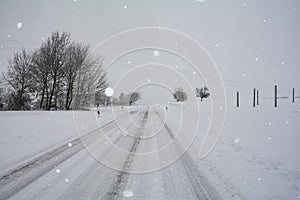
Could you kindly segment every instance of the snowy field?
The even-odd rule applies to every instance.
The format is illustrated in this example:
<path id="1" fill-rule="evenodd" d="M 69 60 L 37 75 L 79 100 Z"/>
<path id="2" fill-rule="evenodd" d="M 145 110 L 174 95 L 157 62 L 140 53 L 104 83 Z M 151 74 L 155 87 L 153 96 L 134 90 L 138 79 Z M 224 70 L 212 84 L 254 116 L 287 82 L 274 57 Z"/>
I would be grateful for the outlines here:
<path id="1" fill-rule="evenodd" d="M 146 127 L 146 133 L 151 134 L 162 127 L 156 114 L 160 115 L 162 119 L 166 119 L 166 123 L 175 136 L 177 130 L 186 134 L 179 133 L 176 137 L 184 149 L 188 148 L 187 153 L 223 199 L 300 199 L 300 160 L 298 155 L 300 137 L 299 133 L 300 107 L 299 103 L 292 104 L 286 100 L 281 100 L 278 108 L 274 108 L 269 101 L 262 101 L 258 108 L 245 105 L 239 108 L 228 105 L 226 120 L 222 135 L 215 148 L 205 159 L 199 159 L 199 151 L 204 135 L 208 128 L 210 117 L 209 101 L 200 102 L 200 121 L 195 140 L 193 138 L 196 125 L 195 117 L 197 113 L 187 103 L 177 104 L 169 104 L 167 113 L 164 106 L 156 106 L 150 107 L 149 116 L 149 123 Z M 112 110 L 116 118 L 125 114 L 130 110 L 141 111 L 131 119 L 137 122 L 145 107 L 127 108 L 113 108 L 101 109 L 101 118 L 97 117 L 95 111 L 67 112 L 0 112 L 1 132 L 1 157 L 1 174 L 48 151 L 79 136 L 76 129 L 81 136 L 97 128 L 113 119 Z M 77 156 L 55 167 L 56 173 L 51 171 L 17 194 L 13 199 L 17 199 L 25 194 L 28 199 L 33 198 L 47 197 L 65 199 L 74 195 L 93 198 L 95 194 L 93 187 L 89 183 L 98 184 L 105 182 L 116 173 L 107 168 L 98 169 L 94 159 L 81 151 Z M 189 187 L 185 181 L 189 178 L 178 165 L 178 157 L 183 151 L 174 148 L 177 153 L 163 152 L 155 158 L 156 162 L 147 163 L 147 159 L 136 157 L 133 165 L 135 170 L 146 170 L 150 167 L 157 167 L 169 162 L 175 162 L 165 168 L 142 176 L 132 175 L 128 180 L 128 186 L 130 190 L 123 190 L 123 198 L 132 197 L 139 199 L 140 195 L 148 195 L 153 198 L 174 198 L 178 199 L 187 197 Z M 115 152 L 95 144 L 91 145 L 83 140 L 84 145 L 91 146 L 88 150 L 97 149 L 97 153 L 109 152 L 120 157 L 103 156 L 113 165 L 117 166 L 124 156 Z M 175 187 L 187 187 L 178 191 L 182 196 L 168 196 L 168 190 L 173 190 L 165 186 L 165 181 Z M 137 150 L 143 152 L 155 147 L 153 142 L 140 144 Z M 115 139 L 117 131 L 113 128 L 108 130 L 108 137 Z M 88 171 L 93 174 L 100 173 L 101 177 L 96 176 L 94 182 L 88 181 L 91 177 Z M 162 136 L 156 136 L 159 137 L 157 145 L 168 140 Z M 74 193 L 74 186 L 82 182 L 78 191 Z M 128 127 L 128 122 L 120 122 L 120 127 Z M 150 190 L 162 192 L 155 194 L 149 194 Z M 127 147 L 125 141 L 119 145 Z M 146 185 L 151 189 L 145 193 Z M 79 164 L 83 158 L 86 164 Z M 109 186 L 101 186 L 104 191 Z M 67 173 L 69 167 L 73 167 L 71 171 Z M 112 174 L 109 178 L 103 174 Z M 182 123 L 178 124 L 182 116 Z M 192 140 L 192 147 L 188 146 Z M 143 181 L 145 185 L 139 186 Z M 172 174 L 174 169 L 177 174 Z M 127 130 L 135 129 L 131 127 Z M 104 144 L 102 139 L 100 144 Z M 39 191 L 36 195 L 34 191 Z"/>
<path id="2" fill-rule="evenodd" d="M 231 200 L 233 197 L 244 199 L 300 199 L 300 168 L 299 149 L 300 136 L 299 132 L 300 112 L 300 102 L 292 103 L 288 100 L 280 100 L 277 108 L 273 107 L 272 100 L 263 100 L 258 107 L 253 108 L 250 103 L 239 108 L 235 108 L 231 105 L 228 106 L 227 114 L 225 124 L 221 138 L 213 151 L 206 159 L 199 161 L 200 165 L 203 164 L 206 174 L 210 174 L 210 178 L 214 179 L 215 185 L 225 192 L 223 196 Z"/>
<path id="3" fill-rule="evenodd" d="M 2 174 L 21 163 L 29 160 L 67 142 L 68 141 L 78 137 L 98 128 L 102 125 L 112 120 L 113 116 L 118 117 L 123 114 L 137 108 L 124 107 L 124 110 L 118 107 L 113 108 L 110 107 L 106 108 L 100 108 L 101 114 L 100 119 L 95 111 L 16 111 L 0 112 L 0 125 L 1 129 L 0 134 L 0 174 Z M 91 110 L 97 110 L 96 108 Z"/>

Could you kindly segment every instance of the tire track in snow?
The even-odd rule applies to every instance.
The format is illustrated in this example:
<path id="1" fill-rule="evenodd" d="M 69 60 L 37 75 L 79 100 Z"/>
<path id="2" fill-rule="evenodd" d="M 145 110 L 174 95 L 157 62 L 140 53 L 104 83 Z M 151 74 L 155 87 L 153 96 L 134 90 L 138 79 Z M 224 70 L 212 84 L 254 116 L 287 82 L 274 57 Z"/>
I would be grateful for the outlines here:
<path id="1" fill-rule="evenodd" d="M 135 135 L 135 139 L 129 151 L 130 153 L 127 157 L 122 167 L 122 171 L 120 171 L 117 175 L 116 179 L 113 183 L 109 188 L 102 198 L 103 199 L 118 199 L 121 191 L 123 190 L 128 180 L 130 173 L 128 172 L 134 159 L 135 154 L 142 138 L 141 137 L 144 131 L 148 117 L 149 113 L 148 109 L 145 113 L 141 122 L 141 126 L 137 131 Z"/>
<path id="2" fill-rule="evenodd" d="M 212 200 L 217 200 L 222 199 L 221 197 L 216 190 L 211 184 L 209 181 L 203 174 L 199 169 L 197 165 L 186 151 L 179 159 L 180 160 L 186 174 L 186 176 L 191 184 L 197 198 L 197 199 Z M 172 140 L 174 140 L 174 144 L 176 145 L 176 149 L 178 154 L 181 154 L 181 152 L 184 152 L 184 149 L 180 143 L 174 136 L 173 132 L 172 131 L 167 124 L 162 118 L 159 113 L 155 110 L 155 112 L 163 124 L 164 128 L 167 132 Z"/>
<path id="3" fill-rule="evenodd" d="M 80 176 L 56 199 L 81 199 L 82 195 L 86 199 L 97 199 L 102 198 L 103 194 L 109 187 L 112 182 L 112 180 L 108 183 L 105 183 L 109 186 L 103 185 L 103 180 L 113 179 L 114 173 L 110 172 L 113 170 L 105 166 L 97 161 L 91 165 L 87 169 L 80 174 Z M 126 137 L 122 134 L 121 134 L 115 138 L 112 143 L 116 145 L 122 143 Z M 112 152 L 112 148 L 106 148 L 100 155 L 107 155 Z M 139 119 L 142 115 L 139 111 L 136 118 Z M 128 126 L 127 131 L 134 123 L 130 123 Z M 118 129 L 120 127 L 116 126 Z"/>
<path id="4" fill-rule="evenodd" d="M 81 141 L 83 139 L 89 139 L 96 135 L 99 130 L 103 128 L 107 128 L 114 124 L 116 120 L 123 118 L 127 114 L 124 114 L 118 118 L 110 121 L 105 124 L 101 127 L 91 131 L 80 138 L 77 138 L 67 142 L 64 144 L 24 164 L 8 172 L 0 177 L 0 200 L 4 200 L 9 198 L 23 189 L 45 174 L 53 169 L 60 164 L 76 154 L 84 148 L 84 146 Z M 71 142 L 72 147 L 67 146 Z M 137 112 L 135 111 L 131 111 L 130 114 Z"/>

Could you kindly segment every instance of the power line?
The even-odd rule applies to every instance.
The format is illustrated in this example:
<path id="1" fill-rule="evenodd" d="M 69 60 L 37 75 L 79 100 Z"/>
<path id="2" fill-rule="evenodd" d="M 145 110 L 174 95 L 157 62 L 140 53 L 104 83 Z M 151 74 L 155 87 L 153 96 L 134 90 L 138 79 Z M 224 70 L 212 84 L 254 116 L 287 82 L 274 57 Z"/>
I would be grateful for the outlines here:
<path id="1" fill-rule="evenodd" d="M 38 42 L 24 41 L 23 40 L 7 39 L 0 38 L 0 42 L 2 43 L 11 44 L 18 44 L 25 45 L 38 46 L 42 43 Z"/>
<path id="2" fill-rule="evenodd" d="M 273 86 L 269 86 L 258 84 L 256 84 L 244 82 L 223 79 L 224 85 L 228 87 L 240 87 L 252 89 L 254 87 L 261 89 L 259 90 L 271 91 L 273 90 Z M 197 81 L 201 80 L 202 81 L 206 80 L 211 81 L 217 83 L 219 83 L 219 81 L 215 79 L 205 77 L 205 78 L 196 77 L 186 73 L 187 72 L 179 72 L 185 77 L 188 79 L 192 79 Z M 122 59 L 118 59 L 117 62 L 121 62 L 125 64 L 134 64 L 139 65 L 143 62 L 141 62 L 136 59 L 128 59 L 120 58 Z M 287 89 L 281 89 L 281 91 L 290 91 Z M 151 70 L 154 70 L 159 71 L 159 70 L 151 68 Z M 124 65 L 123 65 L 122 67 L 128 67 Z M 120 64 L 119 66 L 121 66 Z"/>

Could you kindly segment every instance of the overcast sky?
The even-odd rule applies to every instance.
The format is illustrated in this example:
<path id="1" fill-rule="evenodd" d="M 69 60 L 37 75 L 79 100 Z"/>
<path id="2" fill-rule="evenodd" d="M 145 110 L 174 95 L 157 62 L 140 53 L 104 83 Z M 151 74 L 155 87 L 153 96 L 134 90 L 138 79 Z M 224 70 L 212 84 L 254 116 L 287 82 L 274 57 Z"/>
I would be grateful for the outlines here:
<path id="1" fill-rule="evenodd" d="M 66 1 L 10 0 L 0 0 L 0 72 L 6 71 L 7 59 L 12 57 L 13 52 L 19 50 L 23 47 L 29 50 L 37 49 L 44 38 L 48 37 L 55 30 L 70 32 L 74 40 L 87 43 L 94 47 L 109 36 L 125 30 L 140 27 L 163 27 L 172 29 L 182 32 L 198 41 L 207 51 L 220 69 L 228 93 L 240 88 L 250 90 L 251 87 L 259 87 L 265 91 L 266 96 L 271 95 L 273 84 L 278 84 L 282 93 L 288 93 L 292 87 L 299 87 L 300 94 L 300 36 L 300 0 L 279 1 L 275 0 L 264 1 L 258 0 L 233 0 L 229 1 L 209 0 L 177 0 L 125 1 L 70 0 Z M 139 83 L 147 81 L 158 74 L 163 78 L 167 76 L 162 73 L 153 73 L 144 71 L 145 76 L 137 78 Z M 127 64 L 118 62 L 111 72 L 110 80 L 113 84 L 120 75 L 118 66 Z M 179 72 L 185 73 L 192 84 L 197 84 L 191 77 L 193 72 L 181 65 Z M 143 63 L 143 57 L 139 57 L 139 64 Z M 125 71 L 130 69 L 130 66 L 124 66 Z M 178 79 L 170 76 L 173 81 Z"/>

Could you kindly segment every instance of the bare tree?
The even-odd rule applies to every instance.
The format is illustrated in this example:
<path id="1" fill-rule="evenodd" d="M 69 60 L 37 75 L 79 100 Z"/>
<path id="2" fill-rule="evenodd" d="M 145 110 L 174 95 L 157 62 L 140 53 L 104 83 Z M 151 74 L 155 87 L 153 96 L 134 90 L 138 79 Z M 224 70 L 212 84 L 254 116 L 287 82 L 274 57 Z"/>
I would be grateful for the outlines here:
<path id="1" fill-rule="evenodd" d="M 44 68 L 40 71 L 44 77 L 44 84 L 43 88 L 45 89 L 44 93 L 46 93 L 46 110 L 50 110 L 53 106 L 57 110 L 57 100 L 59 93 L 58 88 L 60 88 L 59 85 L 63 80 L 63 65 L 66 58 L 66 54 L 68 47 L 70 43 L 70 34 L 64 31 L 61 35 L 59 32 L 53 32 L 51 36 L 50 36 L 45 43 L 43 43 L 39 51 L 39 57 L 42 59 L 39 59 L 40 64 L 36 66 Z M 41 98 L 44 99 L 44 97 Z"/>
<path id="2" fill-rule="evenodd" d="M 32 56 L 25 51 L 25 49 L 21 49 L 23 50 L 19 53 L 14 53 L 14 55 L 12 59 L 8 61 L 8 64 L 7 73 L 3 74 L 4 79 L 7 83 L 9 88 L 8 87 L 9 97 L 9 108 L 7 109 L 18 110 L 27 109 L 29 108 L 30 98 L 30 92 L 32 92 L 32 75 L 30 70 L 32 63 Z"/>
<path id="3" fill-rule="evenodd" d="M 5 109 L 6 99 L 4 82 L 1 76 L 0 78 L 0 110 L 4 110 Z"/>
<path id="4" fill-rule="evenodd" d="M 78 109 L 94 104 L 96 91 L 102 95 L 108 86 L 107 76 L 102 67 L 103 58 L 94 58 L 90 55 L 89 47 L 83 44 L 72 42 L 70 38 L 70 34 L 66 32 L 61 33 L 57 32 L 53 32 L 51 36 L 42 44 L 40 48 L 31 55 L 27 54 L 24 49 L 21 53 L 15 54 L 13 59 L 9 62 L 8 72 L 5 77 L 6 82 L 10 85 L 10 101 L 14 108 L 12 109 L 24 109 L 25 104 L 30 103 L 30 106 L 39 105 L 39 109 L 43 109 L 47 110 L 54 109 L 64 109 L 68 110 L 72 108 Z"/>
<path id="5" fill-rule="evenodd" d="M 49 106 L 47 104 L 49 101 L 49 86 L 51 77 L 50 76 L 50 68 L 44 63 L 44 59 L 43 55 L 40 50 L 37 50 L 37 51 L 33 53 L 33 66 L 32 68 L 33 80 L 36 84 L 36 88 L 35 88 L 38 93 L 37 95 L 40 96 L 39 103 L 39 108 L 41 109 L 45 109 Z M 46 105 L 45 103 L 46 101 Z"/>
<path id="6" fill-rule="evenodd" d="M 208 98 L 210 95 L 208 87 L 204 86 L 204 87 L 199 88 L 201 89 L 197 88 L 196 89 L 196 97 L 200 97 L 200 98 L 202 102 L 203 98 Z"/>
<path id="7" fill-rule="evenodd" d="M 119 97 L 119 101 L 121 105 L 128 105 L 129 103 L 130 96 L 127 94 L 121 93 Z"/>
<path id="8" fill-rule="evenodd" d="M 133 92 L 129 94 L 130 98 L 129 99 L 129 105 L 131 105 L 137 101 L 142 98 L 142 96 L 140 92 Z"/>
<path id="9" fill-rule="evenodd" d="M 96 103 L 95 102 L 96 93 L 101 93 L 102 95 L 107 87 L 108 87 L 107 76 L 106 72 L 104 72 L 102 65 L 103 59 L 101 58 L 97 58 L 87 57 L 84 62 L 82 68 L 80 68 L 78 75 L 76 79 L 75 100 L 74 105 L 75 109 L 79 109 L 79 108 L 88 106 Z"/>
<path id="10" fill-rule="evenodd" d="M 68 48 L 66 61 L 64 65 L 64 72 L 66 88 L 65 107 L 66 110 L 70 110 L 71 104 L 73 100 L 73 92 L 76 79 L 77 76 L 79 71 L 88 55 L 89 49 L 89 47 L 85 45 L 79 43 L 75 44 L 74 43 Z"/>
<path id="11" fill-rule="evenodd" d="M 179 102 L 180 101 L 186 101 L 187 99 L 187 95 L 183 90 L 181 87 L 177 87 L 175 90 L 175 93 L 174 91 L 173 95 L 175 99 L 175 100 Z"/>

